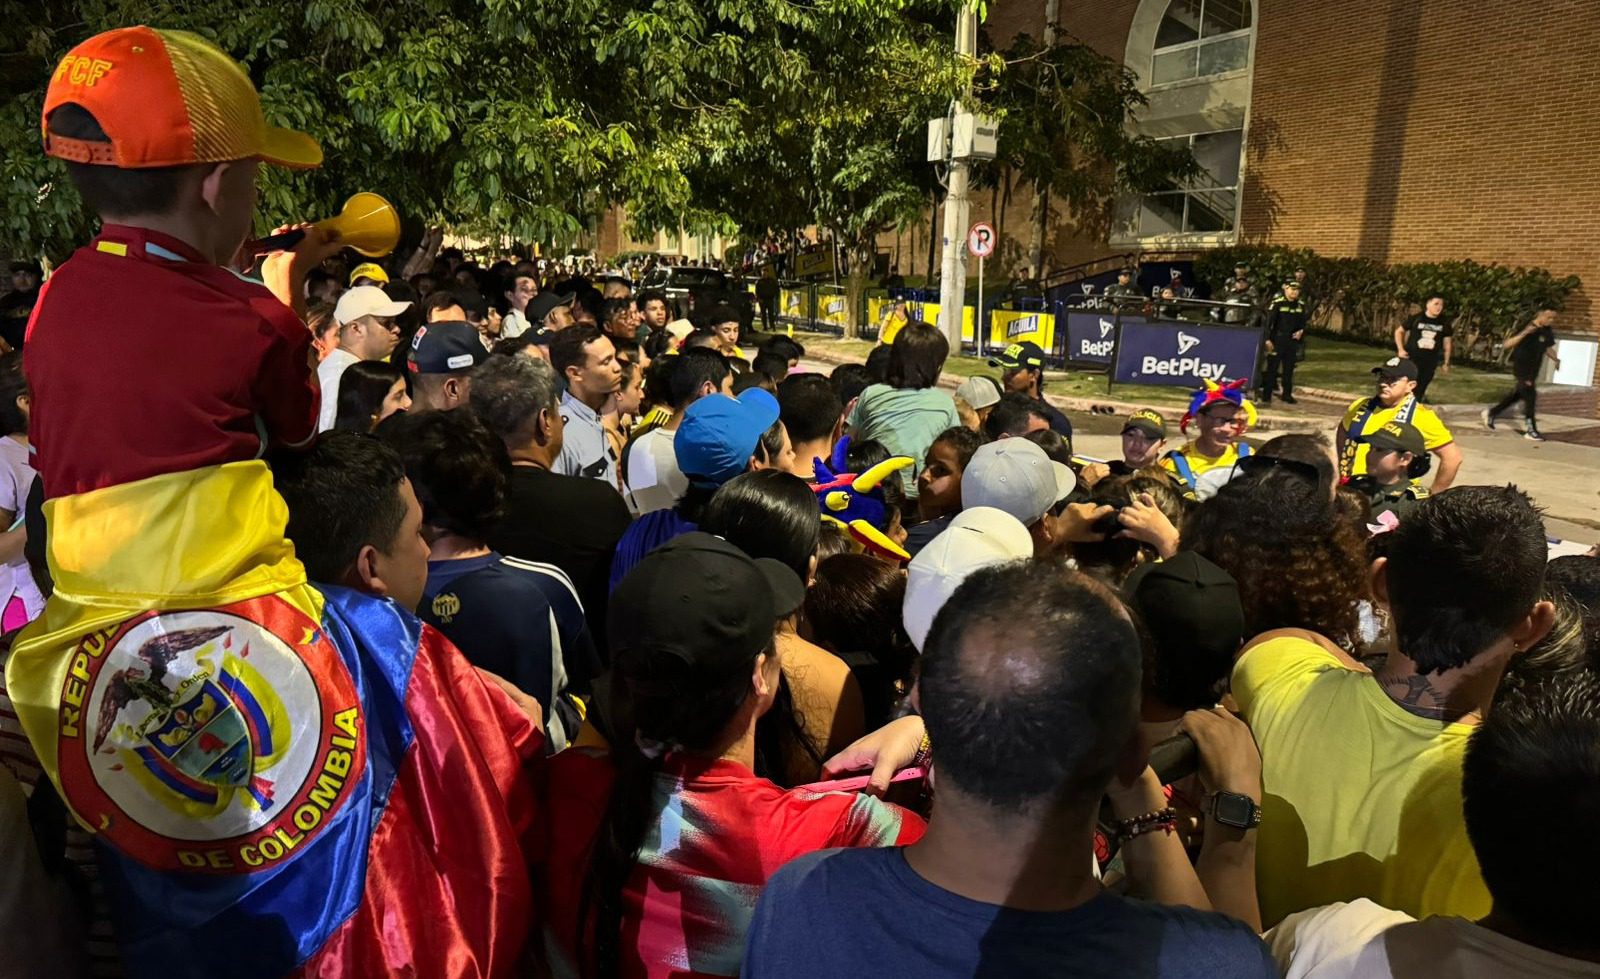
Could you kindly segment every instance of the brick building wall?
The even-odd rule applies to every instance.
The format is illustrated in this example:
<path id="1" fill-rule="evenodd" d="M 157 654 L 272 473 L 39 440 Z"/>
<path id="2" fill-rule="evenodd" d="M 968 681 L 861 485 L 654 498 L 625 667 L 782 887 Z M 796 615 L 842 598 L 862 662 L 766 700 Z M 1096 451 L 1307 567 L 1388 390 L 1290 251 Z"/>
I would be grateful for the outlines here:
<path id="1" fill-rule="evenodd" d="M 1600 85 L 1600 1 L 1576 0 L 1256 0 L 1256 44 L 1251 82 L 1239 240 L 1313 249 L 1321 253 L 1397 262 L 1463 260 L 1546 268 L 1556 275 L 1600 276 L 1600 236 L 1592 227 L 1600 210 L 1600 116 L 1591 105 Z M 1061 29 L 1122 62 L 1140 0 L 1060 0 Z M 1003 47 L 1016 33 L 1042 33 L 1045 0 L 997 0 L 984 27 L 993 44 Z M 1057 212 L 1048 251 L 1056 267 L 1121 250 L 1105 242 L 1075 239 L 1070 216 Z M 1579 332 L 1600 329 L 1592 281 L 1573 296 L 1559 326 Z M 1004 216 L 1004 238 L 1016 234 L 1025 248 L 1031 192 L 1021 186 Z M 974 201 L 974 220 L 986 211 L 988 199 L 980 193 Z M 1578 397 L 1592 411 L 1593 391 Z"/>

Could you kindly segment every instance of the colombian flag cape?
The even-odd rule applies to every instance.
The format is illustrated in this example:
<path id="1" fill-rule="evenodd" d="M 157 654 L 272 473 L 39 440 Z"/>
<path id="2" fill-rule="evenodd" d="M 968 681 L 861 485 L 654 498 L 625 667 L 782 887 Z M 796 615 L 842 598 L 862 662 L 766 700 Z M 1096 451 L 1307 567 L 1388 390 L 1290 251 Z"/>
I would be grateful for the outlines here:
<path id="1" fill-rule="evenodd" d="M 101 845 L 101 862 L 127 970 L 131 976 L 498 976 L 516 973 L 532 921 L 530 886 L 521 840 L 531 821 L 533 801 L 521 765 L 538 751 L 538 734 L 504 694 L 487 686 L 449 643 L 392 603 L 344 589 L 311 586 L 283 533 L 288 513 L 265 464 L 255 460 L 175 473 L 52 500 L 45 505 L 55 592 L 42 617 L 20 635 L 7 665 L 7 681 L 23 726 L 64 802 Z"/>

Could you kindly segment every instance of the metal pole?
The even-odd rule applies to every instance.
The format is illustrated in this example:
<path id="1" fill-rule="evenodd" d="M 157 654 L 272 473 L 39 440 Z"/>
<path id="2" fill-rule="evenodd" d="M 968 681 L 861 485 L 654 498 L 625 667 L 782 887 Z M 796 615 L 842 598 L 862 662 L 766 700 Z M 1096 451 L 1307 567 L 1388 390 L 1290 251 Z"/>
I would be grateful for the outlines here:
<path id="1" fill-rule="evenodd" d="M 969 163 L 965 160 L 950 161 L 942 240 L 943 253 L 940 295 L 940 320 L 953 352 L 960 350 L 966 271 L 965 236 L 970 216 L 970 201 L 968 195 Z M 976 58 L 977 15 L 975 3 L 966 3 L 957 18 L 956 53 L 958 57 Z M 952 120 L 963 111 L 962 103 L 956 101 L 951 116 Z"/>
<path id="2" fill-rule="evenodd" d="M 983 354 L 988 321 L 984 313 L 983 296 L 983 287 L 985 258 L 980 254 L 978 262 L 977 303 L 975 319 L 975 343 L 979 356 Z"/>

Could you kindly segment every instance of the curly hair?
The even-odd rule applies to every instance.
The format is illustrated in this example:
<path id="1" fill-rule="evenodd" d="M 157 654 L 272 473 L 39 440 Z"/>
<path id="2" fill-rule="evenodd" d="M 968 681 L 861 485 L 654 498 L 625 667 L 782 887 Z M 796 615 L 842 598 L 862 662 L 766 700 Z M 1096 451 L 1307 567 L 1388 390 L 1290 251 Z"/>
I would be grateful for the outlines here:
<path id="1" fill-rule="evenodd" d="M 1368 596 L 1366 542 L 1347 513 L 1330 501 L 1319 484 L 1291 470 L 1273 469 L 1231 481 L 1189 515 L 1181 534 L 1185 548 L 1192 549 L 1227 571 L 1237 581 L 1249 636 L 1280 628 L 1301 628 L 1320 633 L 1341 646 L 1354 649 L 1359 640 L 1358 603 Z"/>

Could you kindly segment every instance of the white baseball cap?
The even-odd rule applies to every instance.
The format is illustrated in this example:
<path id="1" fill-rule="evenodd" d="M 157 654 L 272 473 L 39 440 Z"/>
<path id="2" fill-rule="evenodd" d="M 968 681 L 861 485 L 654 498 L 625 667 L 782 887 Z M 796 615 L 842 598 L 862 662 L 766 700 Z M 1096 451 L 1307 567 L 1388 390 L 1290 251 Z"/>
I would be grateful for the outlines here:
<path id="1" fill-rule="evenodd" d="M 395 317 L 411 307 L 411 301 L 394 301 L 378 286 L 357 286 L 346 291 L 339 297 L 334 312 L 334 320 L 342 327 L 364 316 Z"/>
<path id="2" fill-rule="evenodd" d="M 991 507 L 1005 512 L 1030 527 L 1076 488 L 1076 476 L 1069 467 L 1051 460 L 1041 447 L 1026 438 L 1004 438 L 978 447 L 962 473 L 961 490 L 963 508 Z"/>
<path id="3" fill-rule="evenodd" d="M 1032 557 L 1034 550 L 1032 536 L 1026 527 L 1008 513 L 989 507 L 965 509 L 953 518 L 947 528 L 921 549 L 910 562 L 902 613 L 904 626 L 915 647 L 921 651 L 937 613 L 965 579 L 980 568 L 1012 560 Z"/>
<path id="4" fill-rule="evenodd" d="M 968 377 L 956 388 L 955 395 L 976 411 L 998 403 L 1000 396 L 997 386 L 988 378 L 980 376 Z"/>

